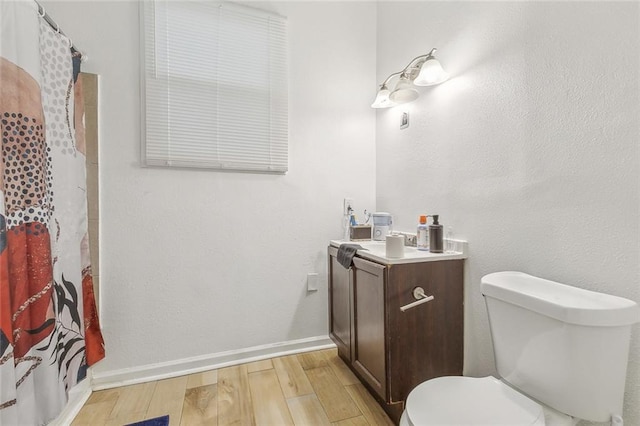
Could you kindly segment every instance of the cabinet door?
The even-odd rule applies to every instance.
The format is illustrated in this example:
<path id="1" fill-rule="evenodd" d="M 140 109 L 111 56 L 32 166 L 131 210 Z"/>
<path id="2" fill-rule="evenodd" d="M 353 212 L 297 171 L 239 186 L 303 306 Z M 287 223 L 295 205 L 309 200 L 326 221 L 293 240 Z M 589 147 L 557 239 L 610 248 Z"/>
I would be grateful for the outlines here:
<path id="1" fill-rule="evenodd" d="M 380 397 L 386 400 L 385 326 L 385 266 L 354 257 L 354 274 L 353 278 L 354 290 L 354 346 L 352 364 L 354 368 L 360 375 Z"/>
<path id="2" fill-rule="evenodd" d="M 388 324 L 390 332 L 388 336 L 390 402 L 405 400 L 409 392 L 417 385 L 431 378 L 448 375 L 461 375 L 463 364 L 463 260 L 449 260 L 397 265 L 390 266 L 388 274 L 387 291 Z M 423 288 L 428 296 L 434 296 L 433 300 L 401 312 L 400 307 L 415 301 L 412 290 L 418 286 Z"/>
<path id="3" fill-rule="evenodd" d="M 346 361 L 351 361 L 351 343 L 352 335 L 351 330 L 352 302 L 351 269 L 345 269 L 337 260 L 337 249 L 329 247 L 329 334 L 331 338 L 337 346 L 339 355 Z"/>

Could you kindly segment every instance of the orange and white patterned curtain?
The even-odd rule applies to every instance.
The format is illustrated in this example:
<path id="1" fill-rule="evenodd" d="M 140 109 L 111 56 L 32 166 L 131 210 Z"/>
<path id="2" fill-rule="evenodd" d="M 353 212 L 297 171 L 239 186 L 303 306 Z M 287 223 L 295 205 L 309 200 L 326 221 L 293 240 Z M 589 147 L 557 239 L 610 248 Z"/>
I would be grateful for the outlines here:
<path id="1" fill-rule="evenodd" d="M 0 2 L 0 132 L 2 139 L 0 154 L 0 425 L 42 425 L 57 417 L 66 404 L 68 391 L 86 376 L 86 368 L 104 357 L 104 346 L 97 319 L 92 283 L 88 248 L 84 133 L 83 128 L 82 88 L 78 79 L 79 58 L 72 53 L 69 40 L 51 27 L 39 13 L 37 5 L 31 0 Z"/>

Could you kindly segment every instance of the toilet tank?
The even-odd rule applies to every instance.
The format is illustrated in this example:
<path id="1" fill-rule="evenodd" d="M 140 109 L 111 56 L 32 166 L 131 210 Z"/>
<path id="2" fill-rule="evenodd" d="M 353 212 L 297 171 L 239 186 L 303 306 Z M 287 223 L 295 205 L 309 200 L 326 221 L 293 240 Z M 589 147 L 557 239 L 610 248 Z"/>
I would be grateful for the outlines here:
<path id="1" fill-rule="evenodd" d="M 581 289 L 517 272 L 499 272 L 484 276 L 481 281 L 481 290 L 486 302 L 498 374 L 507 382 L 529 396 L 563 413 L 582 419 L 600 422 L 610 421 L 612 416 L 622 414 L 631 325 L 640 321 L 640 309 L 636 303 L 628 299 Z"/>

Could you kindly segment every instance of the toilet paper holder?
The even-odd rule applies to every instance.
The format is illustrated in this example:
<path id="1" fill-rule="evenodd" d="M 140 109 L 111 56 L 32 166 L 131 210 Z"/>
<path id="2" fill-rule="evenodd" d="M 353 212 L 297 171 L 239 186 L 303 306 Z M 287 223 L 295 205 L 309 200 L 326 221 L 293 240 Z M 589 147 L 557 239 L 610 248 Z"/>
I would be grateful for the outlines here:
<path id="1" fill-rule="evenodd" d="M 412 294 L 416 301 L 400 307 L 400 310 L 403 312 L 414 307 L 430 301 L 435 299 L 433 295 L 429 296 L 426 295 L 422 287 L 415 287 Z"/>

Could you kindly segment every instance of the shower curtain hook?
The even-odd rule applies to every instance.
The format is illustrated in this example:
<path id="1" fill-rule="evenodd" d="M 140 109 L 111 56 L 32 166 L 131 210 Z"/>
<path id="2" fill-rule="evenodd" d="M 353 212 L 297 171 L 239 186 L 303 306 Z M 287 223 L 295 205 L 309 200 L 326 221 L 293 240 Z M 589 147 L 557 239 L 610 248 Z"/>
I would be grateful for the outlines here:
<path id="1" fill-rule="evenodd" d="M 40 17 L 45 18 L 46 13 L 44 7 L 38 3 L 38 12 L 40 16 Z"/>

